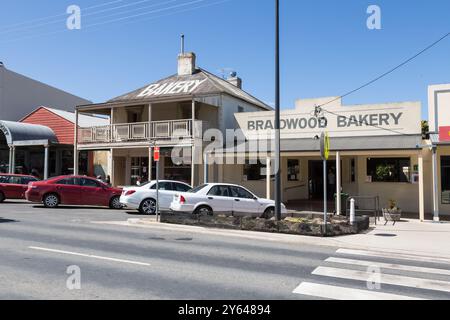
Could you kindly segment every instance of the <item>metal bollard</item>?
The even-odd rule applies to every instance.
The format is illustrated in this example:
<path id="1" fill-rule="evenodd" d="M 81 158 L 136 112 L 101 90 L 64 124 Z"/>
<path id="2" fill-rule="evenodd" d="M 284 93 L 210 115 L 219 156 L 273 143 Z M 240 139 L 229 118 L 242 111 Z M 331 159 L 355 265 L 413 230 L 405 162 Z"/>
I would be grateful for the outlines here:
<path id="1" fill-rule="evenodd" d="M 352 198 L 350 201 L 350 224 L 353 225 L 355 221 L 355 199 Z"/>

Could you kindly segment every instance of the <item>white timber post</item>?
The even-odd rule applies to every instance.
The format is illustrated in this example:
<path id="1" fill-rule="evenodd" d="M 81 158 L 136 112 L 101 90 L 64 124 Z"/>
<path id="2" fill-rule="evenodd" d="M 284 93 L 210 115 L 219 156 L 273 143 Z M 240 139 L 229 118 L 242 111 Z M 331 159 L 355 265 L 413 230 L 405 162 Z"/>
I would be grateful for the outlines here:
<path id="1" fill-rule="evenodd" d="M 266 197 L 267 199 L 271 199 L 271 162 L 271 158 L 269 155 L 266 160 Z"/>
<path id="2" fill-rule="evenodd" d="M 433 179 L 433 210 L 434 216 L 433 220 L 438 223 L 440 219 L 439 216 L 439 209 L 438 182 L 438 168 L 437 170 L 438 165 L 437 152 L 437 148 L 433 147 L 432 159 Z"/>
<path id="3" fill-rule="evenodd" d="M 74 170 L 73 174 L 76 175 L 78 175 L 79 171 L 79 161 L 78 142 L 78 129 L 79 117 L 79 113 L 77 109 L 75 111 L 75 118 L 74 137 Z"/>
<path id="4" fill-rule="evenodd" d="M 341 159 L 340 152 L 337 152 L 336 155 L 336 212 L 337 216 L 342 214 L 341 209 L 342 204 L 341 203 Z"/>
<path id="5" fill-rule="evenodd" d="M 421 150 L 418 157 L 418 161 L 419 181 L 419 211 L 420 221 L 423 222 L 425 221 L 425 205 L 424 184 L 424 163 L 423 154 Z"/>
<path id="6" fill-rule="evenodd" d="M 44 148 L 45 148 L 44 165 L 44 180 L 47 180 L 49 177 L 49 145 L 45 145 Z"/>

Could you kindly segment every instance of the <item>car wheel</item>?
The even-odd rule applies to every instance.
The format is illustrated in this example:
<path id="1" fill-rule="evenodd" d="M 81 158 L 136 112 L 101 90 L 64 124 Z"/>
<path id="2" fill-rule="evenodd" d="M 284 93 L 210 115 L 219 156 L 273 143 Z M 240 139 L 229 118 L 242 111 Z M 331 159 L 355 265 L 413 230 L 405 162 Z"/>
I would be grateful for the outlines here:
<path id="1" fill-rule="evenodd" d="M 120 202 L 120 198 L 119 196 L 115 196 L 111 199 L 109 207 L 112 209 L 122 209 L 123 206 L 122 205 Z"/>
<path id="2" fill-rule="evenodd" d="M 141 214 L 152 215 L 156 213 L 156 201 L 153 199 L 146 199 L 142 201 L 139 208 L 139 211 Z"/>
<path id="3" fill-rule="evenodd" d="M 270 219 L 274 217 L 275 215 L 275 209 L 274 207 L 270 207 L 268 208 L 264 211 L 264 212 L 262 216 L 262 218 L 266 219 Z"/>
<path id="4" fill-rule="evenodd" d="M 59 199 L 57 195 L 55 194 L 48 194 L 44 196 L 43 203 L 46 208 L 56 208 L 59 204 Z"/>
<path id="5" fill-rule="evenodd" d="M 213 216 L 213 211 L 210 207 L 206 206 L 201 206 L 195 210 L 194 214 L 202 216 Z"/>
<path id="6" fill-rule="evenodd" d="M 0 203 L 2 203 L 5 199 L 5 194 L 4 196 L 3 192 L 0 192 Z"/>

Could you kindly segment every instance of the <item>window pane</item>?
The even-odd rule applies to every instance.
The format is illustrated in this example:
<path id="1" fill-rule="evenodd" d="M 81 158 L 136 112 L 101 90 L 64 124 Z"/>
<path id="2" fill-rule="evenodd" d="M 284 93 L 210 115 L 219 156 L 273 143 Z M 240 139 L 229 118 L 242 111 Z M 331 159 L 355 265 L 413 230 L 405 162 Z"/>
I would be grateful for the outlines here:
<path id="1" fill-rule="evenodd" d="M 300 169 L 299 160 L 296 160 L 288 159 L 288 173 L 287 171 L 288 177 L 288 181 L 299 181 L 299 177 Z"/>
<path id="2" fill-rule="evenodd" d="M 254 197 L 253 195 L 246 190 L 242 188 L 238 187 L 230 187 L 231 193 L 233 198 L 234 197 L 246 199 L 253 199 Z"/>
<path id="3" fill-rule="evenodd" d="M 372 182 L 410 182 L 410 158 L 367 158 L 367 176 L 371 177 Z"/>
<path id="4" fill-rule="evenodd" d="M 216 196 L 229 197 L 229 191 L 227 186 L 215 186 L 209 191 L 208 195 Z"/>
<path id="5" fill-rule="evenodd" d="M 81 183 L 80 185 L 84 187 L 94 187 L 92 188 L 100 187 L 100 185 L 97 181 L 90 179 L 83 178 L 81 179 Z"/>
<path id="6" fill-rule="evenodd" d="M 175 190 L 181 192 L 186 192 L 191 189 L 189 186 L 182 184 L 178 183 L 174 183 L 175 186 Z"/>
<path id="7" fill-rule="evenodd" d="M 9 179 L 9 177 L 7 176 L 0 176 L 0 183 L 8 183 Z"/>

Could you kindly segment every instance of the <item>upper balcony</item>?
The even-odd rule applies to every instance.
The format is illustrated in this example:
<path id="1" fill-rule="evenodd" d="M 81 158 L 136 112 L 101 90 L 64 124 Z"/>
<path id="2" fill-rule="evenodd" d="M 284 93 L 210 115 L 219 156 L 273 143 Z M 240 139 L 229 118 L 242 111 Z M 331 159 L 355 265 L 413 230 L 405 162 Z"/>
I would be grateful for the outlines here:
<path id="1" fill-rule="evenodd" d="M 116 124 L 98 127 L 82 128 L 78 129 L 78 145 L 85 145 L 112 144 L 128 144 L 138 142 L 164 142 L 169 143 L 174 140 L 178 141 L 181 139 L 201 139 L 204 131 L 206 123 L 200 120 L 190 120 L 177 120 L 159 121 L 132 123 Z"/>

